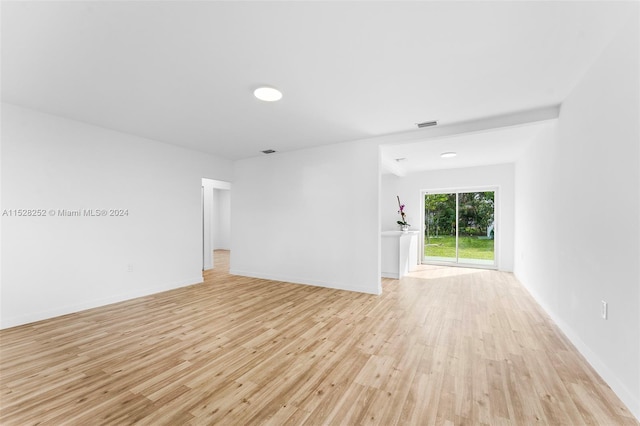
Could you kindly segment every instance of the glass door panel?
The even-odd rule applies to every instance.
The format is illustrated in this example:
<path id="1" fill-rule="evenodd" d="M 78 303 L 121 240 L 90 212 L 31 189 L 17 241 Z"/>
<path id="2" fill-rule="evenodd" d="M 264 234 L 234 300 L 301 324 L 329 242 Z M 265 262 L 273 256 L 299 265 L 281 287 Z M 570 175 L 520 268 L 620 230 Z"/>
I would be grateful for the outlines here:
<path id="1" fill-rule="evenodd" d="M 458 263 L 480 265 L 494 265 L 494 191 L 488 192 L 467 192 L 458 194 Z"/>
<path id="2" fill-rule="evenodd" d="M 434 261 L 455 262 L 457 258 L 456 235 L 456 193 L 447 193 L 445 194 L 425 194 L 425 260 Z"/>

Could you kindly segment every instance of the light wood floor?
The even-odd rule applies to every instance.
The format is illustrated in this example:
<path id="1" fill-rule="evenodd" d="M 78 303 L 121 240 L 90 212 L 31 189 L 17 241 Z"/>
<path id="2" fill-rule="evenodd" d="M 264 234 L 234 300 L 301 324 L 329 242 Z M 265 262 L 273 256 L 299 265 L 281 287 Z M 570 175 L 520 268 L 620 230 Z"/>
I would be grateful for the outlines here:
<path id="1" fill-rule="evenodd" d="M 401 280 L 383 280 L 384 294 L 377 296 L 233 276 L 225 274 L 226 252 L 216 252 L 218 270 L 207 274 L 205 283 L 96 309 L 1 331 L 1 425 L 59 424 L 86 425 L 108 424 L 175 425 L 192 424 L 429 425 L 571 424 L 638 425 L 628 411 L 509 273 L 429 267 Z"/>

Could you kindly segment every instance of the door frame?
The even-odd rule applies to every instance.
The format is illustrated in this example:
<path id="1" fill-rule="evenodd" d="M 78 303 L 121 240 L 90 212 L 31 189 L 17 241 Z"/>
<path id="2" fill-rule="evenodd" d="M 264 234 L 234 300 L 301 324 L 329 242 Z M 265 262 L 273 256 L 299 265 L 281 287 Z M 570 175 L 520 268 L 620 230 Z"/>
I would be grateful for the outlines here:
<path id="1" fill-rule="evenodd" d="M 446 188 L 424 189 L 420 191 L 421 232 L 420 245 L 420 255 L 419 257 L 421 264 L 449 266 L 497 270 L 499 269 L 500 237 L 500 185 L 484 185 L 482 186 L 472 187 L 466 186 Z M 459 230 L 458 205 L 458 198 L 456 195 L 456 258 L 454 262 L 444 261 L 427 261 L 424 254 L 425 252 L 425 211 L 424 206 L 426 194 L 442 194 L 478 192 L 488 192 L 490 191 L 494 192 L 494 261 L 493 265 L 486 265 L 467 263 L 460 263 L 458 253 L 458 234 Z"/>

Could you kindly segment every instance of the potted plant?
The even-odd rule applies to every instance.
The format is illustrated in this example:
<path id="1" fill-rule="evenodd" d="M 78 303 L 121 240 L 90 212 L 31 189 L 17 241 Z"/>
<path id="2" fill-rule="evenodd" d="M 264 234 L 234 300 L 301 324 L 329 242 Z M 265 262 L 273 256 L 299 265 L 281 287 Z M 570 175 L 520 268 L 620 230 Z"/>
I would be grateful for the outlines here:
<path id="1" fill-rule="evenodd" d="M 397 212 L 401 215 L 401 220 L 398 220 L 397 223 L 400 227 L 402 231 L 403 232 L 407 232 L 410 226 L 406 220 L 406 215 L 404 211 L 405 205 L 400 203 L 401 202 L 398 195 L 397 198 L 399 207 L 399 211 Z"/>

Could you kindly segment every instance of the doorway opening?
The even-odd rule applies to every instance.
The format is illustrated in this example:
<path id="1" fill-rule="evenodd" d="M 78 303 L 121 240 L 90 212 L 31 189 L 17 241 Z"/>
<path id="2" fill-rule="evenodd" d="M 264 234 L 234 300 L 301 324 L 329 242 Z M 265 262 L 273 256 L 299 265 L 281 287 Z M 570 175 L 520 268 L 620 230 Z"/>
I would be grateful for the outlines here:
<path id="1" fill-rule="evenodd" d="M 231 227 L 230 196 L 231 184 L 228 182 L 203 178 L 202 181 L 202 271 L 213 269 L 215 264 L 214 258 L 216 250 L 230 250 L 230 245 Z"/>
<path id="2" fill-rule="evenodd" d="M 444 264 L 497 269 L 496 243 L 497 221 L 496 209 L 497 193 L 497 188 L 482 188 L 471 190 L 439 191 L 423 191 L 424 209 L 423 234 L 423 263 L 430 264 Z"/>

